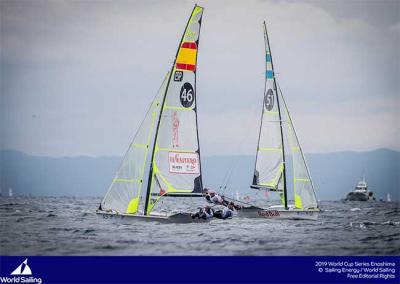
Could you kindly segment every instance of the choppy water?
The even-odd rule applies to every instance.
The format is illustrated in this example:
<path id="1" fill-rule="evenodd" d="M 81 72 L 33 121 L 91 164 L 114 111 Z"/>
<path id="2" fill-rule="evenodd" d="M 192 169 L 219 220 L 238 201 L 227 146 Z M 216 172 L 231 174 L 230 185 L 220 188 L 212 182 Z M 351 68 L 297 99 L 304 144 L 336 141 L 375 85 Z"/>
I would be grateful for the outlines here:
<path id="1" fill-rule="evenodd" d="M 318 221 L 299 221 L 233 218 L 229 220 L 214 220 L 209 223 L 191 224 L 161 224 L 154 222 L 138 222 L 130 224 L 113 223 L 97 217 L 94 212 L 100 202 L 100 198 L 83 198 L 61 197 L 34 198 L 22 197 L 9 198 L 0 197 L 0 255 L 7 255 L 400 255 L 400 212 L 399 203 L 373 202 L 322 202 L 321 206 L 323 210 Z"/>

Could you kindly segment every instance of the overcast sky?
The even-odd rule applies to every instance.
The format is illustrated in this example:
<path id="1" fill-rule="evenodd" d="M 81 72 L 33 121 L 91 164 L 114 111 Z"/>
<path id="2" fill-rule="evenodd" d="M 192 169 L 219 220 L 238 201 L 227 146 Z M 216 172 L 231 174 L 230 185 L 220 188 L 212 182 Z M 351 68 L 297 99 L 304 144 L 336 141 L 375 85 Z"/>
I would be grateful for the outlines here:
<path id="1" fill-rule="evenodd" d="M 304 152 L 329 152 L 347 150 L 363 151 L 383 147 L 400 150 L 399 101 L 400 1 L 253 1 L 196 1 L 205 8 L 199 46 L 197 89 L 200 143 L 203 155 L 228 154 L 254 154 L 264 87 L 264 48 L 262 22 L 267 21 L 274 63 L 279 83 L 287 100 Z M 38 155 L 61 156 L 87 155 L 94 156 L 123 154 L 145 113 L 165 74 L 171 67 L 184 28 L 195 1 L 9 1 L 1 0 L 0 4 L 1 38 L 1 147 Z"/>

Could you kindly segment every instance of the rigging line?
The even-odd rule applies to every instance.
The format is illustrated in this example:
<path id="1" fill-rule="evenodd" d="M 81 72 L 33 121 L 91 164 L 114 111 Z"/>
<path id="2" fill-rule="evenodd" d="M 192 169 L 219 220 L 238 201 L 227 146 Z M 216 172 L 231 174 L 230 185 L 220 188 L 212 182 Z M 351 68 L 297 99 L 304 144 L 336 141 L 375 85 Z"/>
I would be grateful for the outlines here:
<path id="1" fill-rule="evenodd" d="M 227 197 L 224 196 L 224 199 L 237 202 L 243 204 L 255 207 L 260 208 L 260 207 L 254 205 L 254 204 L 240 200 L 237 200 L 233 198 Z"/>
<path id="2" fill-rule="evenodd" d="M 225 191 L 227 186 L 228 181 L 229 181 L 234 170 L 234 169 L 238 163 L 234 163 L 234 164 L 227 173 L 226 176 L 226 178 L 224 182 L 219 188 L 222 189 L 221 192 L 221 194 L 225 195 Z"/>
<path id="3" fill-rule="evenodd" d="M 239 160 L 239 155 L 236 159 L 235 163 L 233 163 L 230 170 L 227 175 L 225 182 L 223 185 L 223 187 L 222 194 L 225 194 L 225 191 L 231 179 L 233 173 L 237 168 L 239 164 L 238 162 Z M 241 143 L 241 147 L 244 143 L 245 137 Z"/>
<path id="4" fill-rule="evenodd" d="M 234 171 L 239 165 L 238 161 L 239 161 L 240 156 L 239 155 L 235 157 L 235 158 L 226 172 L 219 187 L 220 190 L 222 190 L 222 194 L 224 194 L 227 187 L 230 181 Z M 239 140 L 238 146 L 237 148 L 240 153 L 243 148 L 243 146 L 245 141 L 247 137 L 246 135 L 243 135 L 241 140 Z M 250 109 L 251 116 L 256 115 L 257 109 L 257 105 L 253 104 L 252 105 Z M 240 129 L 244 129 L 247 127 L 242 122 Z"/>
<path id="5" fill-rule="evenodd" d="M 226 172 L 221 184 L 219 187 L 219 189 L 222 189 L 222 193 L 224 193 L 226 186 L 227 181 L 231 175 L 237 163 L 236 160 L 228 169 L 228 171 Z M 242 142 L 241 140 L 240 144 L 241 146 L 244 141 L 244 140 L 242 137 Z"/>

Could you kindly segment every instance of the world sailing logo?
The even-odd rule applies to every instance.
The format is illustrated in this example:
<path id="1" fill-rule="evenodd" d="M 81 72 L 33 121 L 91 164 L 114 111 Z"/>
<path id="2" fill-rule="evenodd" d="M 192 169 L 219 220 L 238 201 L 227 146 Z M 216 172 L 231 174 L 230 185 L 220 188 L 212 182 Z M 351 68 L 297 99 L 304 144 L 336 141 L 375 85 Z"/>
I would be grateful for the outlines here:
<path id="1" fill-rule="evenodd" d="M 26 258 L 14 271 L 9 274 L 14 276 L 12 277 L 0 277 L 0 283 L 34 283 L 41 284 L 42 282 L 42 278 L 37 278 L 32 276 L 26 277 L 24 276 L 28 275 L 32 275 L 32 271 L 29 265 L 28 264 L 28 258 Z"/>
<path id="2" fill-rule="evenodd" d="M 27 263 L 28 261 L 28 259 L 25 259 L 24 262 L 19 265 L 11 274 L 12 275 L 32 275 L 32 272 L 30 268 Z"/>

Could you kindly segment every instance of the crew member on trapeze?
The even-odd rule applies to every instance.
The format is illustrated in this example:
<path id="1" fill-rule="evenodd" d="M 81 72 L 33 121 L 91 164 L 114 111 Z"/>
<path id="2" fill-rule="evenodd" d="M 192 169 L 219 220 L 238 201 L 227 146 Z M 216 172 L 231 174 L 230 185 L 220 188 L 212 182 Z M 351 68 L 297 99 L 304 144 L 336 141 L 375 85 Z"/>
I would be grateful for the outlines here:
<path id="1" fill-rule="evenodd" d="M 241 209 L 243 206 L 235 204 L 224 199 L 224 197 L 213 191 L 208 189 L 209 188 L 204 188 L 203 193 L 204 196 L 207 201 L 207 202 L 212 203 L 216 205 L 221 205 L 226 206 L 231 205 L 237 210 Z"/>

